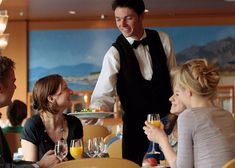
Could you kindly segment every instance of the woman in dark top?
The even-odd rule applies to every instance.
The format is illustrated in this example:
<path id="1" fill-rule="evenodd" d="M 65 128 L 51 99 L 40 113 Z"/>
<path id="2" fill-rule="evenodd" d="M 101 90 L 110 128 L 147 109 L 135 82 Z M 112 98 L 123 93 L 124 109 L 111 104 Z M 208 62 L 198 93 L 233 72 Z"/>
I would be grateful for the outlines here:
<path id="1" fill-rule="evenodd" d="M 72 94 L 72 90 L 68 88 L 67 84 L 60 75 L 51 75 L 42 78 L 37 81 L 34 86 L 33 91 L 33 106 L 39 113 L 33 116 L 26 121 L 22 134 L 22 138 L 21 142 L 23 150 L 25 160 L 30 161 L 35 161 L 40 160 L 43 155 L 50 149 L 54 149 L 55 143 L 62 138 L 66 140 L 69 147 L 71 139 L 79 139 L 83 137 L 83 130 L 82 125 L 79 119 L 73 116 L 69 116 L 63 113 L 66 109 L 71 106 L 70 94 Z M 68 151 L 67 159 L 69 160 L 73 159 Z"/>
<path id="2" fill-rule="evenodd" d="M 0 168 L 33 168 L 37 167 L 44 168 L 54 167 L 58 162 L 59 164 L 59 159 L 55 156 L 53 150 L 49 150 L 44 156 L 41 160 L 36 163 L 21 161 L 17 162 L 13 162 L 10 149 L 9 148 L 8 144 L 4 135 L 1 128 L 0 129 Z M 15 73 L 14 71 L 15 65 L 14 61 L 9 58 L 4 56 L 0 56 L 0 91 L 1 89 L 0 96 L 0 108 L 2 108 L 8 106 L 11 102 L 12 97 L 16 88 L 15 82 L 16 80 Z"/>

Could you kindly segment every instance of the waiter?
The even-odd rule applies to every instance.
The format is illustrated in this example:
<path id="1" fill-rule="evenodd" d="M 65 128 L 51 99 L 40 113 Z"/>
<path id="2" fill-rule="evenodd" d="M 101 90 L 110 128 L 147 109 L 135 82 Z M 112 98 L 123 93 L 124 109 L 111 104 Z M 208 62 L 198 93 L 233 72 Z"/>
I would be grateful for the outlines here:
<path id="1" fill-rule="evenodd" d="M 147 119 L 147 114 L 152 113 L 159 113 L 161 117 L 166 117 L 170 110 L 170 103 L 168 99 L 172 94 L 169 72 L 169 69 L 175 66 L 176 62 L 171 41 L 166 33 L 154 31 L 155 30 L 144 29 L 143 24 L 145 6 L 143 0 L 114 0 L 112 6 L 114 13 L 117 27 L 122 34 L 117 38 L 115 43 L 108 50 L 104 58 L 100 75 L 91 98 L 91 103 L 90 108 L 99 108 L 108 111 L 112 111 L 115 101 L 115 96 L 118 95 L 124 112 L 123 115 L 123 142 L 122 144 L 123 158 L 133 161 L 140 165 L 147 150 L 149 142 L 143 130 L 144 121 Z"/>

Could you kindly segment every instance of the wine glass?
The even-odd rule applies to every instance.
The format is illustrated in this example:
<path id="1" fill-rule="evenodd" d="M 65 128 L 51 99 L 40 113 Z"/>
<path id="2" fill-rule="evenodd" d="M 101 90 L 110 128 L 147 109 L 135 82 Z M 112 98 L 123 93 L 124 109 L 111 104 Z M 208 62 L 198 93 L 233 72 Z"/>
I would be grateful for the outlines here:
<path id="1" fill-rule="evenodd" d="M 98 148 L 97 143 L 93 140 L 95 139 L 88 139 L 86 149 L 86 153 L 88 156 L 93 158 L 97 156 L 99 152 L 99 146 Z"/>
<path id="2" fill-rule="evenodd" d="M 147 116 L 147 120 L 150 124 L 160 128 L 161 125 L 160 116 L 159 114 L 148 114 Z M 156 151 L 155 148 L 155 144 L 156 143 L 152 142 L 152 149 L 149 153 L 148 151 L 148 154 L 160 154 L 160 152 Z"/>
<path id="3" fill-rule="evenodd" d="M 97 151 L 98 155 L 97 153 L 97 157 L 103 157 L 103 155 L 105 151 L 105 143 L 103 137 L 95 137 L 93 140 L 94 145 L 95 145 L 98 150 Z"/>
<path id="4" fill-rule="evenodd" d="M 60 161 L 63 161 L 67 155 L 68 153 L 68 148 L 67 141 L 62 138 L 63 139 L 61 139 L 57 142 L 55 144 L 55 149 L 54 147 L 55 154 Z"/>
<path id="5" fill-rule="evenodd" d="M 71 139 L 70 146 L 70 152 L 71 156 L 75 159 L 78 159 L 82 157 L 83 151 L 83 143 L 82 139 L 73 139 L 72 141 Z"/>

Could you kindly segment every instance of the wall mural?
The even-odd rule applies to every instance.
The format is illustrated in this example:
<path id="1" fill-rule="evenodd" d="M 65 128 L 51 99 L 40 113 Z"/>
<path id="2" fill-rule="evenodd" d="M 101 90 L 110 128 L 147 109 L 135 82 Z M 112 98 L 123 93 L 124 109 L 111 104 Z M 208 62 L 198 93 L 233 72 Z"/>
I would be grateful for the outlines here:
<path id="1" fill-rule="evenodd" d="M 62 75 L 68 83 L 70 88 L 74 90 L 93 90 L 99 74 L 102 64 L 103 57 L 108 49 L 112 44 L 120 33 L 115 27 L 114 29 L 89 29 L 67 30 L 47 30 L 31 31 L 29 35 L 29 86 L 28 90 L 31 91 L 34 83 L 37 79 L 45 75 L 57 73 Z M 160 31 L 164 31 L 168 33 L 172 39 L 178 63 L 181 63 L 192 58 L 204 57 L 220 67 L 221 73 L 223 75 L 235 76 L 235 26 L 231 26 L 201 26 L 167 27 L 158 27 L 152 28 Z"/>

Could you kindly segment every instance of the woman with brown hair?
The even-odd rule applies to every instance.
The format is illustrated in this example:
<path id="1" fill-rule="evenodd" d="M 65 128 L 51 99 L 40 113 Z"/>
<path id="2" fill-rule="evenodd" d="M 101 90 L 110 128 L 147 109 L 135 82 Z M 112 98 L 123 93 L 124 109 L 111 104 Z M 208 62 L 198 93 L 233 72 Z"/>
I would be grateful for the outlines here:
<path id="1" fill-rule="evenodd" d="M 42 78 L 37 81 L 36 82 L 33 89 L 33 108 L 39 112 L 39 113 L 31 117 L 26 121 L 22 135 L 22 139 L 21 142 L 23 150 L 25 160 L 30 161 L 35 161 L 40 160 L 44 153 L 51 149 L 53 150 L 56 142 L 61 139 L 66 140 L 68 145 L 72 139 L 79 139 L 83 137 L 83 130 L 82 125 L 79 119 L 73 116 L 70 116 L 63 113 L 66 109 L 70 107 L 71 105 L 70 95 L 72 94 L 72 90 L 68 88 L 68 87 L 62 76 L 56 74 L 54 75 L 50 75 Z M 68 151 L 67 159 L 69 160 L 73 159 Z"/>
<path id="2" fill-rule="evenodd" d="M 50 151 L 46 152 L 42 159 L 36 163 L 23 161 L 15 162 L 13 162 L 11 152 L 7 141 L 3 133 L 1 127 L 0 130 L 0 167 L 9 167 L 14 168 L 18 167 L 18 168 L 22 167 L 27 168 L 38 167 L 43 168 L 54 167 L 59 161 L 59 159 L 53 154 L 53 150 L 48 150 Z M 16 88 L 15 81 L 16 81 L 14 68 L 15 70 L 15 62 L 9 58 L 4 56 L 0 56 L 0 108 L 8 106 L 11 102 L 13 94 L 14 94 Z"/>

